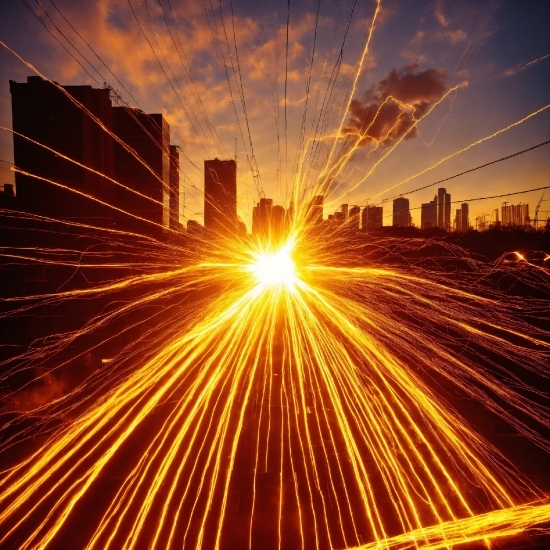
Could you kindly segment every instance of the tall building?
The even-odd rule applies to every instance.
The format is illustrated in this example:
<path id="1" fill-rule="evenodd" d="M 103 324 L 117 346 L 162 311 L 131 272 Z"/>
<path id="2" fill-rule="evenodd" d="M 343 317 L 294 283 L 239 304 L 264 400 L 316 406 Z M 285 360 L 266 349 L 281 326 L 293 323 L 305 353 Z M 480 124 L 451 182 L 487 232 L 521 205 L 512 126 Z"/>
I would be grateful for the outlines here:
<path id="1" fill-rule="evenodd" d="M 267 237 L 271 234 L 271 230 L 273 213 L 273 199 L 269 198 L 260 198 L 260 201 L 257 206 L 256 223 L 252 233 L 263 237 Z"/>
<path id="2" fill-rule="evenodd" d="M 349 217 L 348 224 L 351 229 L 358 231 L 360 230 L 360 207 L 358 206 L 352 206 L 349 210 Z"/>
<path id="3" fill-rule="evenodd" d="M 451 227 L 451 195 L 447 193 L 445 188 L 439 188 L 437 195 L 437 226 L 440 228 L 445 229 L 445 231 L 450 231 Z"/>
<path id="4" fill-rule="evenodd" d="M 135 192 L 116 186 L 114 191 L 116 205 L 129 214 L 117 213 L 117 228 L 143 233 L 159 234 L 170 226 L 170 171 L 171 167 L 170 130 L 168 123 L 162 114 L 147 114 L 138 109 L 125 107 L 114 107 L 112 111 L 113 115 L 113 132 L 125 145 L 115 142 L 114 148 L 115 168 L 115 180 Z M 132 149 L 143 162 L 130 153 L 126 146 Z"/>
<path id="5" fill-rule="evenodd" d="M 285 227 L 290 228 L 294 220 L 294 202 L 290 201 L 288 209 L 286 210 L 285 221 Z"/>
<path id="6" fill-rule="evenodd" d="M 170 145 L 170 192 L 169 199 L 170 221 L 169 223 L 170 229 L 177 230 L 182 228 L 180 221 L 180 181 L 179 158 L 179 146 L 175 145 Z"/>
<path id="7" fill-rule="evenodd" d="M 460 231 L 466 233 L 469 229 L 469 204 L 467 203 L 463 203 L 461 204 L 460 215 Z"/>
<path id="8" fill-rule="evenodd" d="M 286 212 L 283 206 L 277 205 L 272 206 L 272 232 L 275 238 L 280 239 L 284 233 L 285 227 L 285 222 Z"/>
<path id="9" fill-rule="evenodd" d="M 170 170 L 174 175 L 173 187 L 179 179 L 179 160 L 174 156 L 171 168 L 170 129 L 162 114 L 146 114 L 138 109 L 111 106 L 110 89 L 95 89 L 90 86 L 59 86 L 39 77 L 28 77 L 26 84 L 10 81 L 13 120 L 15 164 L 30 175 L 16 174 L 16 191 L 20 209 L 53 218 L 85 223 L 97 227 L 112 227 L 137 233 L 157 235 L 170 226 Z M 179 218 L 178 197 L 173 206 L 173 219 Z M 25 136 L 49 148 L 42 147 L 17 134 Z"/>
<path id="10" fill-rule="evenodd" d="M 112 138 L 80 107 L 71 98 L 78 102 L 108 129 L 112 129 L 112 112 L 108 89 L 95 89 L 90 86 L 65 86 L 60 89 L 55 85 L 37 76 L 29 76 L 26 83 L 10 82 L 12 105 L 14 165 L 31 175 L 16 173 L 15 177 L 18 208 L 30 213 L 102 227 L 112 226 L 113 210 L 101 203 L 112 204 L 113 184 L 101 174 L 111 178 L 115 177 Z M 93 172 L 69 161 L 66 157 L 93 170 Z M 29 141 L 23 135 L 49 148 L 50 150 Z"/>
<path id="11" fill-rule="evenodd" d="M 217 159 L 211 160 L 205 160 L 204 165 L 205 186 L 204 191 L 204 226 L 218 234 L 229 236 L 235 234 L 237 219 L 237 199 L 236 166 L 235 160 L 221 160 Z"/>
<path id="12" fill-rule="evenodd" d="M 379 228 L 383 226 L 383 207 L 371 206 L 367 206 L 363 209 L 362 216 L 362 231 L 373 230 Z"/>
<path id="13" fill-rule="evenodd" d="M 438 197 L 437 194 L 434 198 L 434 200 L 427 203 L 422 203 L 421 208 L 421 229 L 426 229 L 438 226 L 437 211 L 437 201 Z"/>
<path id="14" fill-rule="evenodd" d="M 502 214 L 502 226 L 530 226 L 529 205 L 521 203 L 517 205 L 508 205 L 504 203 L 501 208 Z"/>
<path id="15" fill-rule="evenodd" d="M 349 217 L 349 205 L 347 204 L 342 204 L 341 207 L 341 211 L 344 217 L 344 221 L 348 221 Z"/>
<path id="16" fill-rule="evenodd" d="M 402 197 L 400 197 L 393 200 L 393 226 L 404 227 L 409 227 L 411 224 L 411 219 L 409 207 L 409 199 Z"/>

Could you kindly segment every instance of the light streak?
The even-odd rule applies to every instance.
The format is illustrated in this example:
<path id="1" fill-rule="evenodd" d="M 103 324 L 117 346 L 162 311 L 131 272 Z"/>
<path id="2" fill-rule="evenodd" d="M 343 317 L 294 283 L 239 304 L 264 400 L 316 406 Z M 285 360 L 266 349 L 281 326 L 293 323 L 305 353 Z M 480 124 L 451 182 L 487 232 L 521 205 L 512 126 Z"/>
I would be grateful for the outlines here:
<path id="1" fill-rule="evenodd" d="M 467 276 L 452 285 L 446 273 L 399 269 L 340 266 L 339 253 L 320 253 L 326 238 L 294 233 L 279 250 L 252 243 L 234 243 L 230 250 L 215 246 L 187 267 L 97 287 L 97 294 L 120 292 L 128 285 L 160 284 L 163 289 L 150 299 L 208 282 L 224 290 L 205 301 L 200 311 L 184 307 L 177 330 L 154 342 L 158 352 L 113 376 L 114 385 L 107 391 L 95 380 L 53 404 L 61 417 L 83 411 L 51 432 L 45 445 L 5 473 L 0 485 L 2 545 L 17 537 L 21 548 L 51 548 L 81 512 L 78 505 L 94 487 L 101 487 L 103 472 L 122 457 L 157 409 L 164 410 L 154 431 L 143 440 L 143 448 L 131 460 L 87 542 L 89 548 L 194 548 L 261 547 L 262 536 L 276 537 L 278 548 L 354 547 L 370 540 L 374 548 L 449 547 L 455 542 L 511 535 L 548 520 L 548 505 L 525 505 L 544 496 L 444 401 L 429 380 L 440 380 L 482 403 L 546 449 L 549 444 L 508 408 L 513 407 L 548 428 L 550 413 L 535 404 L 537 390 L 522 382 L 520 392 L 503 380 L 514 375 L 501 366 L 494 371 L 456 347 L 465 338 L 473 348 L 520 364 L 543 377 L 548 351 L 547 332 L 536 331 L 497 308 L 497 298 L 480 291 Z M 287 269 L 276 273 L 274 259 L 279 253 Z M 103 372 L 117 372 L 117 359 L 102 366 Z M 62 302 L 79 297 L 66 291 L 57 297 Z M 495 319 L 482 321 L 481 311 L 494 311 Z M 244 517 L 244 529 L 235 529 L 235 522 Z M 242 517 L 235 517 L 235 506 L 240 506 Z M 530 276 L 548 278 L 540 270 Z M 442 329 L 453 334 L 449 342 Z M 399 304 L 407 303 L 406 316 Z"/>
<path id="2" fill-rule="evenodd" d="M 521 124 L 550 108 L 550 105 L 546 105 L 515 122 L 501 129 L 496 131 L 491 134 L 473 142 L 467 146 L 441 159 L 429 167 L 376 194 L 370 198 L 375 198 L 421 175 L 435 168 L 441 164 L 462 153 L 511 129 Z M 362 181 L 366 180 L 364 177 Z"/>
<path id="3" fill-rule="evenodd" d="M 0 479 L 0 545 L 28 549 L 72 546 L 98 549 L 185 548 L 222 549 L 275 547 L 281 550 L 332 548 L 446 548 L 469 541 L 486 541 L 544 527 L 550 519 L 548 497 L 460 414 L 460 401 L 474 402 L 548 453 L 550 447 L 542 431 L 550 427 L 548 399 L 531 379 L 547 382 L 550 332 L 541 326 L 548 299 L 507 296 L 491 287 L 490 278 L 515 277 L 535 291 L 548 291 L 549 271 L 522 260 L 517 272 L 503 264 L 483 265 L 449 245 L 437 261 L 453 260 L 452 269 L 420 266 L 415 242 L 387 240 L 356 244 L 348 233 L 324 231 L 309 226 L 307 193 L 301 180 L 293 192 L 298 212 L 288 234 L 276 239 L 195 239 L 189 249 L 151 241 L 135 247 L 134 255 L 150 255 L 140 274 L 109 279 L 86 288 L 2 300 L 2 306 L 16 304 L 2 316 L 28 315 L 41 309 L 105 300 L 109 305 L 81 327 L 22 354 L 0 379 L 6 386 L 34 367 L 57 361 L 49 375 L 71 362 L 60 354 L 78 338 L 95 337 L 87 352 L 111 339 L 117 321 L 154 305 L 158 310 L 135 342 L 129 344 L 70 392 L 46 404 L 24 406 L 16 398 L 44 373 L 3 398 L 14 402 L 0 446 L 5 455 L 28 444 L 25 457 L 7 466 Z M 87 269 L 135 267 L 129 262 L 103 262 L 91 253 L 75 262 L 73 250 L 5 250 L 1 254 L 10 261 Z M 366 133 L 351 135 L 352 148 L 335 161 L 331 161 L 347 112 L 347 107 L 315 192 L 326 187 L 342 171 Z M 378 3 L 349 99 L 353 97 L 379 9 Z M 368 245 L 375 249 L 372 255 L 361 256 Z M 393 152 L 400 140 L 371 168 Z M 415 107 L 400 103 L 402 112 Z"/>

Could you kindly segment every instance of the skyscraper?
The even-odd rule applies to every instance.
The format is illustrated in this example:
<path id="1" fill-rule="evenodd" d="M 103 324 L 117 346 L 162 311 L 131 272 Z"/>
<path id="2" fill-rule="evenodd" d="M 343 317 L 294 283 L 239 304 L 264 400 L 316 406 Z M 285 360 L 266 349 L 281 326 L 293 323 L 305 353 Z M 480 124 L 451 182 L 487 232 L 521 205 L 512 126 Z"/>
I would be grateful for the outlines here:
<path id="1" fill-rule="evenodd" d="M 344 219 L 344 221 L 347 221 L 349 218 L 349 205 L 347 204 L 342 204 L 341 207 L 341 211 L 343 215 Z"/>
<path id="2" fill-rule="evenodd" d="M 502 226 L 522 226 L 524 227 L 530 225 L 529 209 L 529 205 L 521 203 L 517 205 L 508 205 L 505 202 L 502 206 Z"/>
<path id="3" fill-rule="evenodd" d="M 402 197 L 400 197 L 393 200 L 393 226 L 404 227 L 410 227 L 410 220 L 409 199 Z"/>
<path id="4" fill-rule="evenodd" d="M 178 230 L 181 228 L 180 221 L 180 190 L 179 167 L 179 147 L 176 145 L 170 145 L 170 194 L 169 199 L 170 221 L 170 228 L 174 230 Z"/>
<path id="5" fill-rule="evenodd" d="M 268 237 L 271 232 L 272 221 L 273 207 L 273 199 L 269 198 L 260 198 L 260 201 L 258 205 L 257 232 L 257 234 L 263 237 Z"/>
<path id="6" fill-rule="evenodd" d="M 371 206 L 367 206 L 363 209 L 362 216 L 362 231 L 373 230 L 379 228 L 383 226 L 383 207 Z"/>
<path id="7" fill-rule="evenodd" d="M 21 209 L 30 213 L 103 227 L 109 226 L 114 211 L 98 201 L 111 204 L 113 184 L 99 174 L 103 174 L 109 178 L 114 178 L 114 164 L 112 138 L 76 102 L 80 104 L 108 129 L 112 129 L 112 112 L 108 89 L 95 89 L 90 86 L 69 86 L 59 87 L 37 76 L 29 76 L 26 83 L 9 82 L 12 104 L 14 159 L 15 166 L 28 173 L 51 181 L 46 181 L 20 173 L 15 174 L 17 201 Z M 95 171 L 95 173 L 67 160 L 64 156 Z M 49 148 L 42 147 L 22 137 L 23 135 Z"/>
<path id="8" fill-rule="evenodd" d="M 421 229 L 426 229 L 438 226 L 437 213 L 437 201 L 438 197 L 437 194 L 434 198 L 434 200 L 427 203 L 422 203 L 421 208 Z"/>
<path id="9" fill-rule="evenodd" d="M 447 193 L 445 188 L 439 188 L 437 196 L 437 226 L 450 232 L 451 226 L 451 195 Z"/>
<path id="10" fill-rule="evenodd" d="M 463 232 L 467 232 L 469 229 L 469 207 L 468 203 L 462 203 L 460 211 L 461 213 L 461 227 L 460 231 Z"/>
<path id="11" fill-rule="evenodd" d="M 211 160 L 204 160 L 204 167 L 205 186 L 204 191 L 204 223 L 205 227 L 218 234 L 226 236 L 234 235 L 237 221 L 237 199 L 236 166 L 236 160 L 221 160 L 217 159 Z"/>
<path id="12" fill-rule="evenodd" d="M 352 206 L 349 210 L 349 227 L 354 230 L 359 231 L 360 227 L 360 207 L 358 206 Z"/>
<path id="13" fill-rule="evenodd" d="M 125 107 L 113 107 L 113 131 L 120 140 L 134 151 L 143 162 L 141 162 L 122 145 L 116 141 L 114 146 L 115 168 L 115 179 L 120 183 L 138 193 L 133 193 L 119 186 L 115 188 L 115 202 L 118 207 L 136 217 L 117 213 L 117 227 L 141 233 L 159 234 L 170 226 L 170 127 L 162 114 L 147 114 L 138 109 Z"/>

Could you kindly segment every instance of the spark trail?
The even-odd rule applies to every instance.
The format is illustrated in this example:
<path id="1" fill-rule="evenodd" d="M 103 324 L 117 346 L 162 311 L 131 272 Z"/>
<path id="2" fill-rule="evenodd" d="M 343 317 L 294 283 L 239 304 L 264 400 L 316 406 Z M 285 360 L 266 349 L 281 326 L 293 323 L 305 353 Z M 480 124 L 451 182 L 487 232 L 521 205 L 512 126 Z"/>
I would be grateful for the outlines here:
<path id="1" fill-rule="evenodd" d="M 14 318 L 96 304 L 94 314 L 76 329 L 45 338 L 2 366 L 2 420 L 0 496 L 0 546 L 10 548 L 193 548 L 212 549 L 437 548 L 501 538 L 536 529 L 544 532 L 550 520 L 549 496 L 518 469 L 462 412 L 459 405 L 477 403 L 485 415 L 511 426 L 531 448 L 549 452 L 550 406 L 540 387 L 548 381 L 550 333 L 547 328 L 549 270 L 523 262 L 511 268 L 503 262 L 483 264 L 450 245 L 428 266 L 414 259 L 420 245 L 412 240 L 379 239 L 368 242 L 353 238 L 348 231 L 313 226 L 308 207 L 314 194 L 327 194 L 368 133 L 343 135 L 346 107 L 311 190 L 306 183 L 315 166 L 306 162 L 307 149 L 298 153 L 298 173 L 292 194 L 297 214 L 283 235 L 237 239 L 190 237 L 187 245 L 168 244 L 108 229 L 87 250 L 2 247 L 0 258 L 14 266 L 36 263 L 90 272 L 105 270 L 108 274 L 84 288 L 2 299 L 2 318 Z M 135 338 L 67 391 L 45 402 L 25 401 L 31 389 L 125 332 Z M 380 5 L 378 0 L 346 105 L 350 106 L 371 41 Z M 507 277 L 527 288 L 528 299 L 494 290 Z M 434 166 L 529 119 L 547 107 L 437 162 Z M 451 89 L 422 116 L 414 117 L 413 128 L 459 87 Z M 367 176 L 401 143 L 386 148 Z M 111 261 L 107 245 L 117 247 L 121 261 Z M 414 112 L 414 106 L 399 102 L 400 113 Z M 316 132 L 311 147 L 327 139 Z M 82 340 L 83 344 L 67 358 L 67 350 Z"/>
<path id="2" fill-rule="evenodd" d="M 188 266 L 95 288 L 96 294 L 120 292 L 123 286 L 160 284 L 162 289 L 143 296 L 141 303 L 208 284 L 217 291 L 204 298 L 199 307 L 182 304 L 163 326 L 175 325 L 151 342 L 152 349 L 143 361 L 134 356 L 131 368 L 113 363 L 53 405 L 29 413 L 44 418 L 45 444 L 5 472 L 0 485 L 2 544 L 30 548 L 65 547 L 96 491 L 108 496 L 89 531 L 76 545 L 91 548 L 349 548 L 368 543 L 389 548 L 450 546 L 456 542 L 509 535 L 549 520 L 545 495 L 523 476 L 452 407 L 439 387 L 449 387 L 481 403 L 548 451 L 548 444 L 532 426 L 550 427 L 550 414 L 534 387 L 521 383 L 503 365 L 516 364 L 544 379 L 548 350 L 548 333 L 516 318 L 517 301 L 504 305 L 466 272 L 453 282 L 445 272 L 408 268 L 352 267 L 348 258 L 326 249 L 328 236 L 293 232 L 282 244 L 226 243 L 190 260 Z M 548 283 L 546 271 L 528 270 L 532 286 Z M 60 301 L 78 300 L 78 293 L 57 295 Z M 487 309 L 495 313 L 490 322 L 482 320 Z M 493 357 L 493 368 L 482 360 L 482 355 Z M 4 443 L 5 450 L 16 444 L 17 438 Z M 532 315 L 543 302 L 532 301 Z"/>

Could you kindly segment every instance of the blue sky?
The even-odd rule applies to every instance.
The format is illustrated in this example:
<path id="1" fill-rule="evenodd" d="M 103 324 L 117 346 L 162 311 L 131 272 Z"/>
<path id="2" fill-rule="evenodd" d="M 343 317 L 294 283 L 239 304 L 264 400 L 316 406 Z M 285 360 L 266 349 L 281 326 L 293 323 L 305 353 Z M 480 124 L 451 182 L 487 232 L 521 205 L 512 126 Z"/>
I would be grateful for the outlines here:
<path id="1" fill-rule="evenodd" d="M 293 183 L 309 187 L 337 166 L 325 215 L 343 204 L 376 204 L 400 194 L 409 197 L 412 209 L 433 198 L 438 186 L 412 193 L 415 189 L 550 139 L 550 108 L 460 154 L 465 148 L 550 105 L 550 4 L 547 0 L 457 1 L 382 1 L 362 67 L 359 71 L 377 5 L 376 1 L 291 2 L 260 2 L 211 2 L 153 0 L 45 1 L 40 3 L 69 42 L 62 37 L 37 2 L 0 3 L 0 39 L 45 76 L 60 83 L 101 85 L 106 81 L 120 91 L 124 100 L 149 112 L 165 112 L 171 126 L 172 141 L 183 148 L 182 166 L 186 188 L 186 217 L 201 220 L 203 179 L 200 171 L 205 158 L 233 156 L 237 138 L 239 213 L 250 228 L 251 209 L 258 198 L 252 170 L 257 167 L 264 192 L 279 203 L 289 202 Z M 453 201 L 522 191 L 550 184 L 549 145 L 445 183 Z M 350 146 L 338 128 L 353 129 L 350 100 L 360 113 L 389 100 L 380 114 L 380 132 L 367 139 L 339 165 Z M 8 80 L 24 81 L 33 71 L 0 45 L 0 127 L 12 127 Z M 504 201 L 529 203 L 532 216 L 542 191 L 470 203 L 470 215 L 489 214 Z M 11 134 L 0 130 L 0 159 L 12 161 Z M 0 183 L 14 181 L 8 165 L 0 162 Z M 412 129 L 402 122 L 413 112 L 424 117 Z M 75 55 L 87 72 L 63 48 L 56 38 Z M 94 50 L 77 36 L 62 14 Z M 541 210 L 550 211 L 550 201 L 544 200 Z M 413 210 L 413 222 L 419 223 L 419 210 Z M 396 110 L 395 96 L 401 101 L 401 110 Z M 387 216 L 392 203 L 385 202 Z"/>

